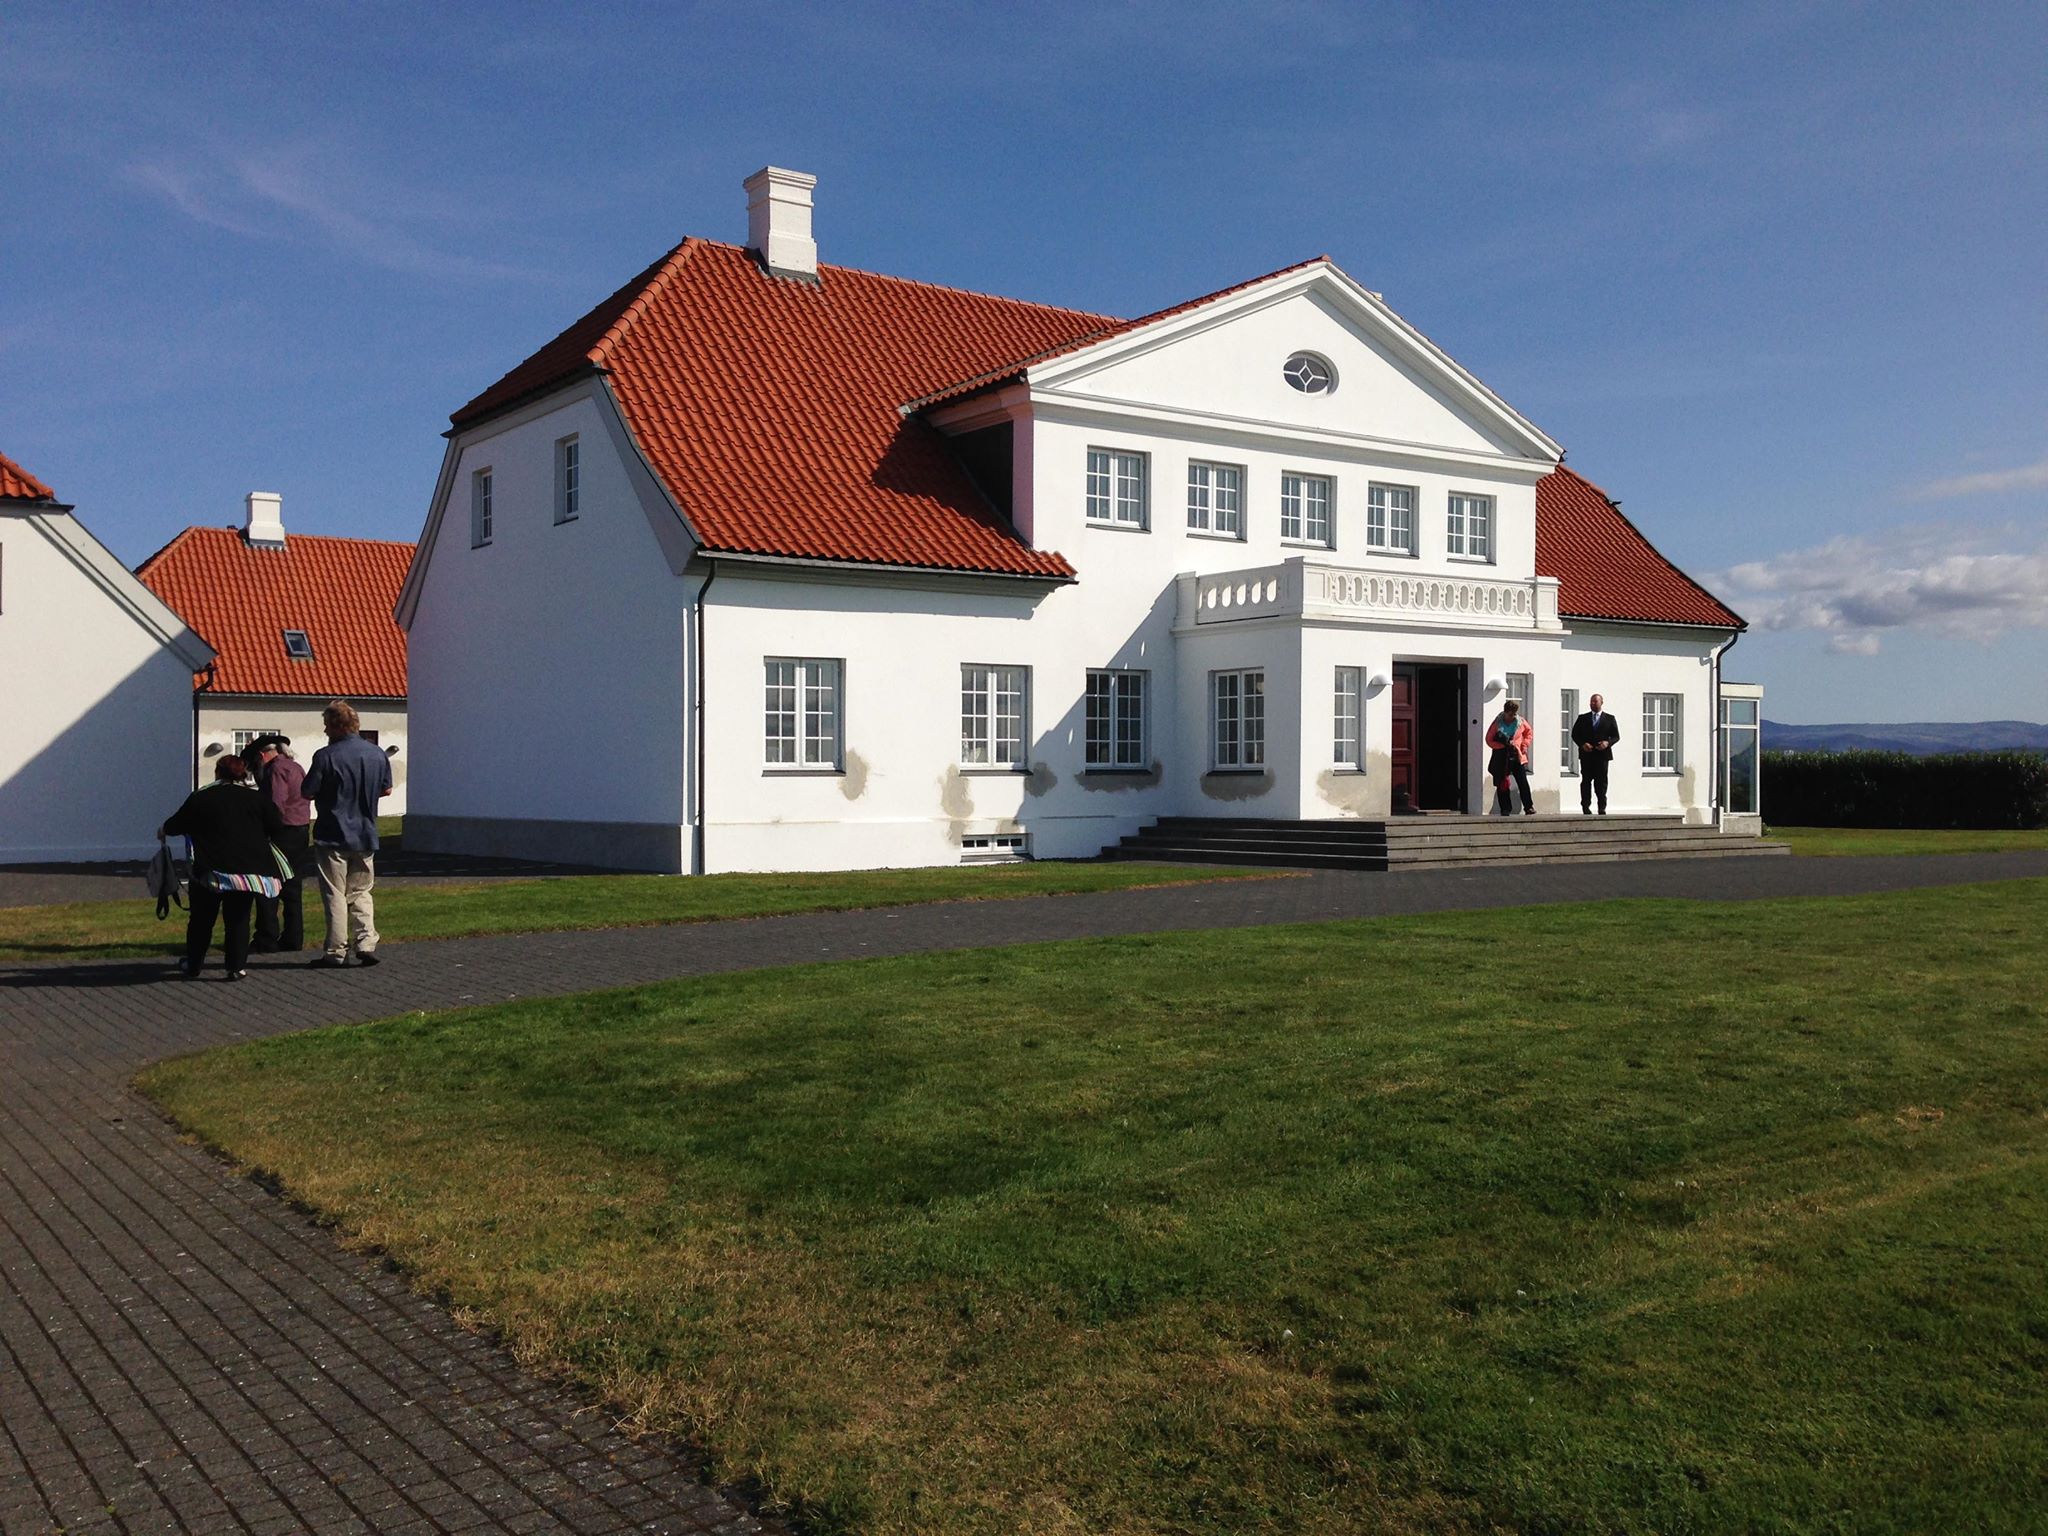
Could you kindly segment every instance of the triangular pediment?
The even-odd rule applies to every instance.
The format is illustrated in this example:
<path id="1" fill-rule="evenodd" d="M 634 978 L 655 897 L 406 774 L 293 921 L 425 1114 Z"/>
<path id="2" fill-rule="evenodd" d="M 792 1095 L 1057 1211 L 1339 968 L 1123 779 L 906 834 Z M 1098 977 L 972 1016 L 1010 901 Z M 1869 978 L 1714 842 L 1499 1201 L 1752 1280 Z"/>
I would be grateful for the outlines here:
<path id="1" fill-rule="evenodd" d="M 1368 292 L 1325 261 L 1180 312 L 1029 369 L 1033 395 L 1106 402 L 1302 433 L 1325 433 L 1444 452 L 1556 462 L 1559 446 Z M 1303 353 L 1327 365 L 1335 384 L 1324 392 L 1303 392 L 1287 380 L 1288 361 Z"/>

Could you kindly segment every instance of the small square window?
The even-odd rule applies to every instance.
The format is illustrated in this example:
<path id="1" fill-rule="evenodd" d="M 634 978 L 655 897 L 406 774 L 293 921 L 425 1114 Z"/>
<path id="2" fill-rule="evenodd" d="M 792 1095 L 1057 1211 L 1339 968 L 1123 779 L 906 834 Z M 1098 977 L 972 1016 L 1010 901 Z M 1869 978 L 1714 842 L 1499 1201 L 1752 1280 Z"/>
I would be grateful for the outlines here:
<path id="1" fill-rule="evenodd" d="M 1493 539 L 1494 501 L 1492 497 L 1452 492 L 1448 499 L 1446 530 L 1446 554 L 1457 558 L 1486 561 L 1493 560 Z"/>
<path id="2" fill-rule="evenodd" d="M 1191 531 L 1238 539 L 1243 539 L 1243 470 L 1241 466 L 1191 461 L 1188 472 L 1188 526 Z"/>
<path id="3" fill-rule="evenodd" d="M 1092 523 L 1144 530 L 1148 525 L 1146 455 L 1101 448 L 1089 448 L 1087 456 L 1086 519 Z"/>
<path id="4" fill-rule="evenodd" d="M 298 629 L 286 629 L 282 631 L 284 647 L 288 658 L 296 660 L 311 661 L 315 658 L 308 633 Z"/>
<path id="5" fill-rule="evenodd" d="M 1289 473 L 1282 476 L 1280 533 L 1283 541 L 1334 547 L 1332 520 L 1332 482 L 1325 477 Z"/>

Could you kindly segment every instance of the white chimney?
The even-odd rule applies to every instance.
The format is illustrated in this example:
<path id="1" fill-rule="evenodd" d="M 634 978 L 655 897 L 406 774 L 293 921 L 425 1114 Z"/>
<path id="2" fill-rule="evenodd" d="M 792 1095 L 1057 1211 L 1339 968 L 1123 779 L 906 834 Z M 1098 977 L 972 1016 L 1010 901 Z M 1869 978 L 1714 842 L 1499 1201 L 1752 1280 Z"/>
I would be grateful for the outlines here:
<path id="1" fill-rule="evenodd" d="M 282 499 L 280 494 L 268 492 L 250 492 L 246 498 L 245 540 L 250 546 L 282 549 L 285 545 L 285 532 L 282 520 Z"/>
<path id="2" fill-rule="evenodd" d="M 745 179 L 744 186 L 748 196 L 749 233 L 748 244 L 772 275 L 817 280 L 817 247 L 812 235 L 813 190 L 818 179 L 813 175 L 770 166 Z"/>

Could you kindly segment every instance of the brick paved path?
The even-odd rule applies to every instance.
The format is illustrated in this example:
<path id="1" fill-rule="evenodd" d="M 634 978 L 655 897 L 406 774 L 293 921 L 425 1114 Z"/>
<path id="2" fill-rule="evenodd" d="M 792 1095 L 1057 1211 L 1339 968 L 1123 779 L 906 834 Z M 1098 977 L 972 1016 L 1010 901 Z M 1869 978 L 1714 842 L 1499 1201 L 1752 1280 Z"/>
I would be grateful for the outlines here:
<path id="1" fill-rule="evenodd" d="M 490 938 L 390 946 L 379 969 L 338 974 L 265 963 L 241 986 L 166 980 L 167 964 L 145 961 L 0 969 L 0 1531 L 399 1532 L 741 1532 L 766 1528 L 698 1482 L 686 1451 L 629 1441 L 569 1393 L 538 1381 L 374 1263 L 345 1253 L 322 1228 L 179 1139 L 126 1085 L 145 1062 L 207 1045 L 330 1022 L 769 965 L 1101 935 L 1646 895 L 1728 899 L 1883 890 L 2048 875 L 2048 852 L 1930 858 L 1742 860 L 1309 877 L 594 933 Z"/>

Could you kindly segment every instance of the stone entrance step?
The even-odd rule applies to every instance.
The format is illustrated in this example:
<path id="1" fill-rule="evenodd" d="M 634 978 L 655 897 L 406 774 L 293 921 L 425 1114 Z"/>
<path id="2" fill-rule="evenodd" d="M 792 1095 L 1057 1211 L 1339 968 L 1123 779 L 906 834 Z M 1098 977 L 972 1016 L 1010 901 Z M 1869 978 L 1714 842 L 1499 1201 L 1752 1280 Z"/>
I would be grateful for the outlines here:
<path id="1" fill-rule="evenodd" d="M 1166 817 L 1106 850 L 1105 857 L 1281 867 L 1381 871 L 1462 866 L 1684 858 L 1779 856 L 1790 851 L 1783 845 L 1688 824 L 1674 816 L 1556 814 L 1507 817 L 1425 815 L 1385 820 L 1290 821 L 1249 818 Z"/>

